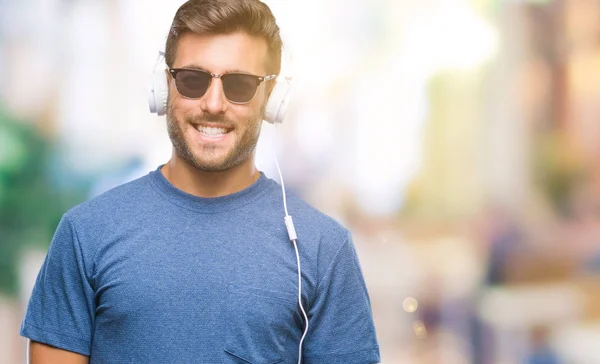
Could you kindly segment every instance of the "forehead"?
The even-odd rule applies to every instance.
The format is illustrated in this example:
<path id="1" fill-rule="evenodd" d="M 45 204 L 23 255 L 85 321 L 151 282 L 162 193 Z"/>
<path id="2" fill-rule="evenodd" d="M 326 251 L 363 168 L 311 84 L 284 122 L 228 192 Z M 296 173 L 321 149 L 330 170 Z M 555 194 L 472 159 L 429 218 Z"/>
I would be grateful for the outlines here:
<path id="1" fill-rule="evenodd" d="M 205 34 L 185 33 L 179 38 L 176 55 L 173 64 L 173 68 L 184 67 L 197 67 L 215 73 L 224 73 L 234 71 L 241 71 L 261 75 L 265 75 L 268 52 L 267 41 L 261 37 L 254 36 L 241 32 L 224 34 Z"/>

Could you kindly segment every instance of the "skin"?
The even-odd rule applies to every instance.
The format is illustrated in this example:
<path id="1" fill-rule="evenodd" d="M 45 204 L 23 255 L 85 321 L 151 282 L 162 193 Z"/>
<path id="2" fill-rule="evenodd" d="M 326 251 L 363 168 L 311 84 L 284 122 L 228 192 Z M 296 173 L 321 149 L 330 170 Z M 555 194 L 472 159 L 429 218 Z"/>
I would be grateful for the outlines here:
<path id="1" fill-rule="evenodd" d="M 37 342 L 31 341 L 30 346 L 29 362 L 32 364 L 88 364 L 90 359 L 86 356 L 56 348 Z"/>
<path id="2" fill-rule="evenodd" d="M 220 79 L 214 78 L 207 92 L 202 98 L 194 100 L 183 98 L 176 90 L 174 80 L 167 74 L 169 82 L 169 96 L 167 106 L 167 126 L 173 146 L 172 156 L 161 170 L 166 179 L 176 187 L 190 194 L 202 197 L 216 197 L 232 194 L 248 187 L 258 179 L 260 174 L 255 165 L 255 149 L 261 127 L 264 110 L 272 85 L 268 85 L 264 82 L 260 85 L 255 96 L 250 103 L 240 105 L 231 103 L 224 96 Z M 260 76 L 268 75 L 266 67 L 268 54 L 267 42 L 263 39 L 243 33 L 235 33 L 220 35 L 200 35 L 187 33 L 181 36 L 173 68 L 198 68 L 217 74 L 238 71 Z M 88 357 L 32 341 L 30 345 L 30 364 L 86 364 L 90 362 Z M 217 141 L 205 138 L 195 129 L 194 125 L 220 127 L 225 126 L 228 131 L 225 137 Z"/>
<path id="3" fill-rule="evenodd" d="M 167 124 L 173 147 L 172 157 L 162 169 L 163 175 L 176 187 L 190 194 L 202 197 L 217 197 L 237 192 L 249 186 L 261 176 L 255 166 L 255 148 L 260 132 L 264 110 L 271 87 L 263 81 L 251 102 L 242 105 L 231 103 L 225 98 L 220 78 L 213 78 L 207 92 L 202 98 L 195 100 L 183 98 L 176 90 L 174 80 L 169 77 L 169 97 L 167 105 Z M 268 47 L 264 39 L 243 33 L 236 33 L 220 35 L 200 35 L 187 33 L 179 39 L 179 46 L 173 68 L 197 68 L 218 74 L 236 71 L 262 76 L 267 76 L 266 63 L 268 55 Z M 216 142 L 204 139 L 193 125 L 227 127 L 228 133 L 223 140 Z"/>

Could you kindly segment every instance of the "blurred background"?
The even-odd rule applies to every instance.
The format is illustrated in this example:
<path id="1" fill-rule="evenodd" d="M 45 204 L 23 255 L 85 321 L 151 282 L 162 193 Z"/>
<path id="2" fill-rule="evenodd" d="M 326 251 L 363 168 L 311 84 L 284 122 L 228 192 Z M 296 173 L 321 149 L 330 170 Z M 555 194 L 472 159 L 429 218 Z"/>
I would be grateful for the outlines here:
<path id="1" fill-rule="evenodd" d="M 283 74 L 294 76 L 297 91 L 289 118 L 276 130 L 265 124 L 258 148 L 257 164 L 268 176 L 277 177 L 269 148 L 273 134 L 287 187 L 352 230 L 371 297 L 383 363 L 525 363 L 529 364 L 600 363 L 600 34 L 600 0 L 269 0 L 286 42 Z M 0 0 L 0 363 L 25 363 L 25 340 L 17 335 L 32 286 L 61 215 L 69 208 L 115 186 L 148 173 L 169 158 L 171 150 L 164 119 L 149 114 L 146 98 L 147 83 L 175 12 L 183 0 L 164 0 L 150 4 L 141 0 Z"/>

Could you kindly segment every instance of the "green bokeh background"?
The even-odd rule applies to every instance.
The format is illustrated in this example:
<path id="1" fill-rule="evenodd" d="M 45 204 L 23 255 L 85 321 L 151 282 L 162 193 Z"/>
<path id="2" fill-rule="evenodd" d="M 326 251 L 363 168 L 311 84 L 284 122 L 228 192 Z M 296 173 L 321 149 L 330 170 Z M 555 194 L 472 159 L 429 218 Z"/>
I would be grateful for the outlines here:
<path id="1" fill-rule="evenodd" d="M 58 172 L 61 168 L 56 167 L 60 162 L 51 140 L 43 136 L 31 125 L 11 117 L 0 104 L 0 294 L 7 296 L 17 296 L 19 285 L 19 277 L 18 273 L 20 256 L 24 248 L 36 246 L 44 250 L 48 248 L 55 229 L 62 215 L 67 209 L 85 199 L 85 191 L 81 189 L 61 187 L 60 178 L 70 178 L 65 175 L 61 177 Z"/>

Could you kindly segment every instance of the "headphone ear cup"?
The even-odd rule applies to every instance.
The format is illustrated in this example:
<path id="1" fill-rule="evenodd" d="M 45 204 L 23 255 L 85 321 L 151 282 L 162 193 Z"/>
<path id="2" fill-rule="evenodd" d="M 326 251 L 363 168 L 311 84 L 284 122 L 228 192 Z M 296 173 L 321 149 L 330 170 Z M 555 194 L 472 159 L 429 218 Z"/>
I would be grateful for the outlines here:
<path id="1" fill-rule="evenodd" d="M 290 82 L 277 80 L 268 100 L 265 111 L 264 120 L 270 123 L 275 124 L 282 123 L 285 118 L 291 96 L 291 91 L 292 87 Z"/>
<path id="2" fill-rule="evenodd" d="M 148 98 L 149 108 L 151 113 L 155 113 L 159 116 L 165 115 L 166 111 L 167 102 L 168 94 L 168 87 L 167 78 L 164 70 L 162 70 L 153 72 L 150 82 L 150 86 L 148 94 Z"/>

